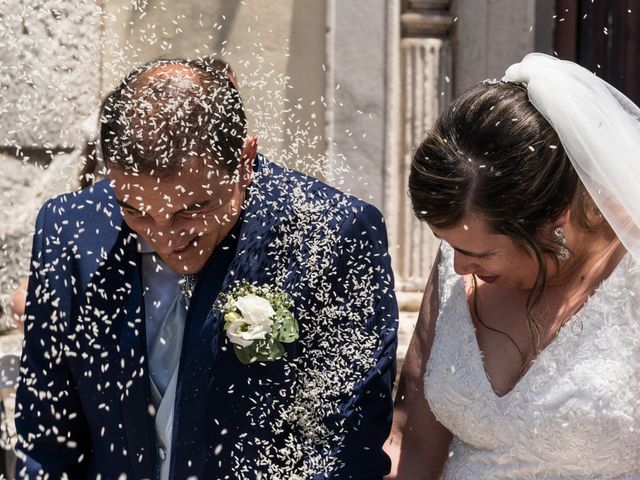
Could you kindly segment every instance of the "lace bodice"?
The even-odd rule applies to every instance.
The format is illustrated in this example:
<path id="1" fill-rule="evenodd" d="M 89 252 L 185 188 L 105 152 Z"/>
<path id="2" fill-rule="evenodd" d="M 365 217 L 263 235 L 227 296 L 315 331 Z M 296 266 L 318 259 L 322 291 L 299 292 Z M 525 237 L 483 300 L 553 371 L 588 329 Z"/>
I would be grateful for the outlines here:
<path id="1" fill-rule="evenodd" d="M 467 302 L 463 280 L 453 271 L 453 251 L 444 243 L 439 273 L 440 307 L 433 344 L 425 375 L 425 395 L 436 418 L 454 434 L 443 479 L 640 479 L 640 267 L 628 253 L 613 272 L 587 301 L 580 311 L 565 324 L 554 341 L 540 353 L 532 366 L 511 391 L 501 398 L 495 394 L 485 372 Z"/>

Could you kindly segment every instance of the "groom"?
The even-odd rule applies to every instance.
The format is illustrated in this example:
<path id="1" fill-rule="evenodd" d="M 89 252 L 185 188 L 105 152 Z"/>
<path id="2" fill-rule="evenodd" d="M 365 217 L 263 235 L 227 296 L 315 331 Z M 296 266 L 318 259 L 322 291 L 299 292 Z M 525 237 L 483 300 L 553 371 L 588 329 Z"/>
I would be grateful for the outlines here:
<path id="1" fill-rule="evenodd" d="M 257 139 L 246 135 L 246 122 L 240 97 L 227 78 L 197 61 L 156 61 L 131 72 L 105 102 L 101 123 L 101 145 L 110 178 L 90 188 L 49 200 L 39 214 L 35 232 L 26 311 L 25 343 L 17 399 L 19 474 L 55 478 L 204 479 L 381 478 L 391 467 L 381 447 L 389 431 L 392 410 L 391 391 L 395 370 L 397 312 L 383 219 L 375 208 L 312 179 L 274 165 L 257 153 Z"/>

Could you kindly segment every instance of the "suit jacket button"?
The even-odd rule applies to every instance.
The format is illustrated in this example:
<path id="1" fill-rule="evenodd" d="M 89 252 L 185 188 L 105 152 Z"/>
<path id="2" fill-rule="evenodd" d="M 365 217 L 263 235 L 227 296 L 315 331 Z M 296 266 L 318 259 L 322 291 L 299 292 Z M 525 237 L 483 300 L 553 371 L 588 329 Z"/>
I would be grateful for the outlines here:
<path id="1" fill-rule="evenodd" d="M 167 455 L 166 449 L 164 447 L 160 447 L 158 450 L 158 453 L 161 460 L 163 461 L 166 459 Z"/>

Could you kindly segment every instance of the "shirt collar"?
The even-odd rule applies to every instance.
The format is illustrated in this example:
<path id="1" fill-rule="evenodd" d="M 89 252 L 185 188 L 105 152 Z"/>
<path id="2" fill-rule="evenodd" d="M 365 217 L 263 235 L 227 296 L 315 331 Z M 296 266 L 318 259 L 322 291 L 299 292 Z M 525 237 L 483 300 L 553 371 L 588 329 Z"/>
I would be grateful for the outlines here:
<path id="1" fill-rule="evenodd" d="M 138 253 L 155 253 L 155 252 L 152 246 L 142 238 L 139 235 L 137 238 L 138 246 L 137 244 Z"/>

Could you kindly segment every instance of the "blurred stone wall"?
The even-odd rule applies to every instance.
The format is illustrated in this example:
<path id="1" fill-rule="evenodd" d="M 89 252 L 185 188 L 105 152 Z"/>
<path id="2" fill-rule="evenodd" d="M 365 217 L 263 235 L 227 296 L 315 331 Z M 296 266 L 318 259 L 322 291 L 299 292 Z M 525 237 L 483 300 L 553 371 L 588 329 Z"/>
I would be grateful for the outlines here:
<path id="1" fill-rule="evenodd" d="M 100 88 L 100 61 L 101 10 L 94 0 L 0 0 L 0 90 L 0 147 L 40 148 L 45 149 L 68 148 L 74 145 L 84 122 L 94 111 Z"/>
<path id="2" fill-rule="evenodd" d="M 76 188 L 77 162 L 85 137 L 94 135 L 100 89 L 102 18 L 101 7 L 93 0 L 0 0 L 0 277 L 0 307 L 2 311 L 0 331 L 8 322 L 7 312 L 10 296 L 22 278 L 27 276 L 34 220 L 41 204 L 51 196 Z"/>
<path id="3" fill-rule="evenodd" d="M 452 0 L 451 11 L 457 20 L 454 24 L 452 38 L 455 54 L 453 59 L 454 65 L 453 85 L 456 98 L 473 84 L 486 79 L 501 78 L 509 65 L 519 62 L 526 54 L 536 51 L 553 55 L 553 27 L 555 20 L 555 0 Z"/>

